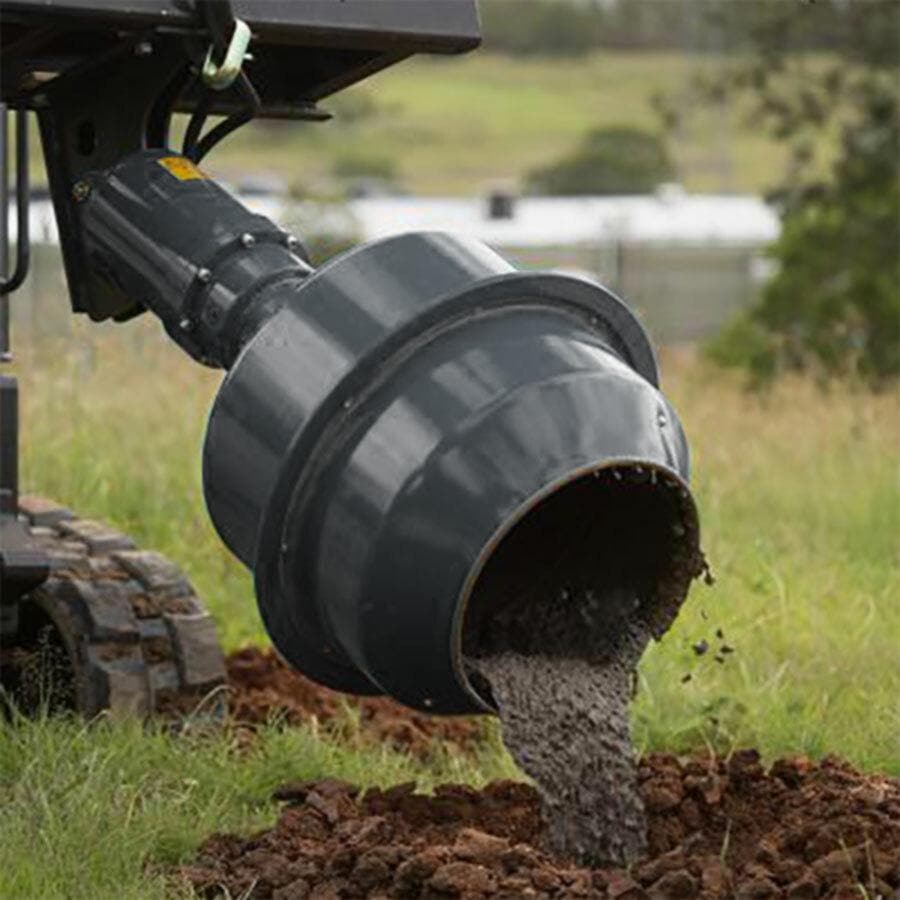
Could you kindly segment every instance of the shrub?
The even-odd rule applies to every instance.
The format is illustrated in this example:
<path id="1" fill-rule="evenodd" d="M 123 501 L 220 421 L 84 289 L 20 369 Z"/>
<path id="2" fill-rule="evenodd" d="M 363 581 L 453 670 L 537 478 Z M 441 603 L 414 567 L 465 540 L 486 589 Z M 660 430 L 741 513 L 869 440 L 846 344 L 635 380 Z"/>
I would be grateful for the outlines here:
<path id="1" fill-rule="evenodd" d="M 602 18 L 599 8 L 589 5 L 560 2 L 556 0 L 484 0 L 480 5 L 486 48 L 516 56 L 537 56 L 576 57 L 586 54 L 597 46 L 602 29 Z"/>
<path id="2" fill-rule="evenodd" d="M 389 182 L 395 181 L 398 176 L 398 168 L 395 160 L 389 157 L 375 156 L 362 153 L 349 153 L 336 159 L 332 166 L 332 173 L 335 177 L 346 180 L 360 178 L 377 179 Z"/>
<path id="3" fill-rule="evenodd" d="M 662 138 L 652 133 L 631 127 L 600 128 L 589 133 L 574 152 L 555 163 L 532 171 L 528 177 L 528 186 L 536 193 L 553 195 L 645 193 L 654 189 L 659 183 L 672 179 L 675 170 Z"/>
<path id="4" fill-rule="evenodd" d="M 777 273 L 762 291 L 757 303 L 709 347 L 710 356 L 718 362 L 747 369 L 755 383 L 765 382 L 785 370 L 810 370 L 823 378 L 852 375 L 877 388 L 900 375 L 900 98 L 897 91 L 898 61 L 884 50 L 900 41 L 900 18 L 897 3 L 874 2 L 846 7 L 848 37 L 821 72 L 812 77 L 803 61 L 786 52 L 781 43 L 815 11 L 785 6 L 771 9 L 749 33 L 758 41 L 757 55 L 737 65 L 727 77 L 717 79 L 716 90 L 747 92 L 753 100 L 755 118 L 791 149 L 792 169 L 775 196 L 782 209 L 783 231 L 769 253 L 778 262 Z M 815 153 L 829 129 L 841 136 L 838 153 L 824 177 L 817 177 Z"/>

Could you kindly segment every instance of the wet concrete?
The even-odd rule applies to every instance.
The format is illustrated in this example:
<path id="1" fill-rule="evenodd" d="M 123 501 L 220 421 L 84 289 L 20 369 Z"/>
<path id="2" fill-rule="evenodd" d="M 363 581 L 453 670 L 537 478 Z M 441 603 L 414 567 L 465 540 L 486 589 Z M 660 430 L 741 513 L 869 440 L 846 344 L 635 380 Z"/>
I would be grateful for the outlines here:
<path id="1" fill-rule="evenodd" d="M 646 821 L 637 783 L 628 713 L 630 674 L 634 665 L 620 658 L 605 664 L 592 664 L 582 660 L 505 653 L 479 661 L 478 668 L 490 682 L 502 718 L 504 742 L 520 766 L 540 787 L 548 829 L 548 842 L 554 853 L 586 863 L 623 863 L 642 856 L 646 848 Z"/>
<path id="2" fill-rule="evenodd" d="M 673 620 L 692 581 L 703 569 L 693 509 L 678 483 L 649 482 L 645 473 L 622 470 L 604 474 L 585 491 L 575 491 L 542 510 L 499 548 L 479 584 L 467 625 L 464 647 L 473 685 L 496 705 L 502 724 L 504 742 L 522 769 L 535 780 L 541 795 L 550 849 L 560 856 L 591 864 L 628 864 L 646 851 L 646 824 L 630 733 L 629 710 L 637 665 L 651 638 L 663 635 Z"/>

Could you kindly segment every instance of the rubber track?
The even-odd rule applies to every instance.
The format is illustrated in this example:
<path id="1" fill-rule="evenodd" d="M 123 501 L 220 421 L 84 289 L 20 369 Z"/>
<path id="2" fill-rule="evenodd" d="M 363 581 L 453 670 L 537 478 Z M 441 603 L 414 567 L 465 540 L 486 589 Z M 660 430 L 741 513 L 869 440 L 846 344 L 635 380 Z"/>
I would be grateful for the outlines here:
<path id="1" fill-rule="evenodd" d="M 159 553 L 137 549 L 130 537 L 95 520 L 77 518 L 70 510 L 42 497 L 22 496 L 19 513 L 50 558 L 51 577 L 25 600 L 36 602 L 54 620 L 75 665 L 77 708 L 89 717 L 108 709 L 113 715 L 188 714 L 205 702 L 226 679 L 224 660 L 213 621 L 180 568 Z"/>

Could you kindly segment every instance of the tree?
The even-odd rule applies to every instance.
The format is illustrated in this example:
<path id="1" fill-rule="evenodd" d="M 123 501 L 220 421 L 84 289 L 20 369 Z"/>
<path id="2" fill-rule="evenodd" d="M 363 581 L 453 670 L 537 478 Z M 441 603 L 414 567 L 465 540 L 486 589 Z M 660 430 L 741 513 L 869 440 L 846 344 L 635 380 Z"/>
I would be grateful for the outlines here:
<path id="1" fill-rule="evenodd" d="M 482 0 L 480 7 L 485 44 L 488 49 L 516 56 L 580 57 L 596 48 L 602 29 L 601 9 L 592 3 L 568 3 L 557 0 Z"/>
<path id="2" fill-rule="evenodd" d="M 662 139 L 655 134 L 631 127 L 600 128 L 588 133 L 581 143 L 572 153 L 553 164 L 532 171 L 527 178 L 529 188 L 538 194 L 559 195 L 643 193 L 653 190 L 659 183 L 672 179 L 675 170 Z"/>
<path id="3" fill-rule="evenodd" d="M 486 50 L 521 56 L 576 57 L 602 49 L 650 50 L 672 49 L 696 52 L 729 52 L 746 45 L 747 23 L 764 15 L 775 18 L 779 10 L 796 4 L 799 0 L 479 0 Z M 850 4 L 864 5 L 871 0 L 844 0 L 843 4 L 830 5 L 823 13 L 805 19 L 801 27 L 793 29 L 790 39 L 792 48 L 829 49 L 846 41 L 846 6 Z M 885 51 L 896 53 L 885 40 Z"/>
<path id="4" fill-rule="evenodd" d="M 812 370 L 823 376 L 854 375 L 875 387 L 900 376 L 900 93 L 899 85 L 900 5 L 896 0 L 872 0 L 866 3 L 768 4 L 755 7 L 742 4 L 744 16 L 754 13 L 746 32 L 753 42 L 753 56 L 731 67 L 726 77 L 702 86 L 707 94 L 724 91 L 752 96 L 754 120 L 790 148 L 791 165 L 783 182 L 771 193 L 783 217 L 783 233 L 770 250 L 778 271 L 763 290 L 757 303 L 710 345 L 710 355 L 718 362 L 745 368 L 759 384 L 786 370 Z M 844 39 L 825 62 L 813 65 L 792 50 L 792 36 L 810 25 L 805 16 L 842 17 Z M 839 133 L 837 156 L 826 165 L 818 158 L 828 133 Z"/>

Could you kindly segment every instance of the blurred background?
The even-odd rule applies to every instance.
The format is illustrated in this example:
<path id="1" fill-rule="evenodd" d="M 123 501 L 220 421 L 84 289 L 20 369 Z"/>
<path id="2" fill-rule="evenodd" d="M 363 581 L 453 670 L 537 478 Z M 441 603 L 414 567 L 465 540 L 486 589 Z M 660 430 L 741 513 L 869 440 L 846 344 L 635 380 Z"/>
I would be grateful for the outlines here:
<path id="1" fill-rule="evenodd" d="M 318 262 L 351 243 L 401 231 L 432 228 L 466 232 L 494 246 L 521 266 L 567 269 L 591 274 L 630 300 L 659 342 L 688 345 L 713 337 L 761 296 L 789 253 L 796 271 L 767 290 L 822 293 L 824 261 L 803 241 L 820 248 L 820 257 L 864 240 L 874 244 L 829 273 L 849 280 L 844 297 L 821 298 L 803 319 L 782 312 L 745 321 L 739 338 L 768 360 L 736 359 L 754 368 L 817 363 L 833 370 L 858 369 L 871 378 L 897 373 L 899 353 L 880 348 L 886 338 L 900 342 L 897 299 L 897 61 L 900 32 L 896 2 L 828 0 L 481 0 L 485 47 L 468 57 L 412 59 L 330 100 L 330 123 L 262 121 L 244 127 L 209 158 L 205 166 L 255 207 L 303 235 Z M 35 336 L 67 324 L 52 321 L 54 309 L 65 319 L 52 210 L 45 192 L 35 205 L 35 240 L 44 243 L 29 296 L 17 301 L 19 330 Z M 891 271 L 893 282 L 874 289 L 894 294 L 863 309 L 849 295 L 872 291 L 872 263 Z M 801 218 L 834 208 L 849 221 L 818 226 Z M 789 214 L 799 234 L 784 235 L 781 221 Z M 860 362 L 856 357 L 867 351 L 889 357 Z M 735 348 L 719 347 L 719 356 L 741 357 Z M 814 332 L 800 337 L 786 325 Z"/>
<path id="2" fill-rule="evenodd" d="M 841 751 L 859 763 L 900 772 L 900 670 L 896 667 L 900 581 L 900 252 L 899 4 L 887 0 L 481 0 L 485 46 L 467 57 L 411 59 L 330 100 L 328 123 L 256 122 L 229 137 L 202 165 L 251 205 L 301 236 L 319 263 L 351 244 L 406 230 L 445 229 L 481 238 L 520 265 L 580 272 L 602 281 L 636 309 L 661 349 L 665 389 L 680 410 L 691 438 L 707 554 L 720 581 L 713 592 L 699 585 L 670 637 L 644 659 L 635 733 L 644 747 L 745 741 L 768 751 Z M 70 315 L 49 199 L 37 189 L 33 208 L 34 272 L 25 288 L 11 298 L 16 372 L 22 379 L 24 483 L 89 515 L 105 519 L 182 564 L 216 615 L 227 646 L 267 641 L 252 600 L 251 579 L 211 532 L 199 487 L 199 451 L 208 403 L 222 374 L 198 367 L 167 341 L 155 319 L 95 325 Z M 726 667 L 695 660 L 690 645 L 718 625 L 738 649 Z M 35 138 L 33 172 L 42 183 L 39 145 Z"/>

